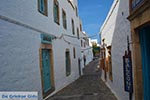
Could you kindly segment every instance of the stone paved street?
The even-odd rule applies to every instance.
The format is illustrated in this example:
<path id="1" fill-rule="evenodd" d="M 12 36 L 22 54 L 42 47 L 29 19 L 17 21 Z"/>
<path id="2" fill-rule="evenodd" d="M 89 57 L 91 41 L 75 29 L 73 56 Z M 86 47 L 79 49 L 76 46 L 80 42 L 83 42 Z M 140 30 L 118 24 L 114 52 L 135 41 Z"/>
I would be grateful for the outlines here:
<path id="1" fill-rule="evenodd" d="M 82 76 L 77 80 L 59 92 L 47 100 L 117 100 L 115 96 L 113 95 L 109 89 L 105 84 L 100 78 L 101 71 L 97 72 L 97 66 L 99 62 L 98 58 L 97 60 L 92 61 L 90 64 L 85 67 L 84 71 L 84 75 Z"/>

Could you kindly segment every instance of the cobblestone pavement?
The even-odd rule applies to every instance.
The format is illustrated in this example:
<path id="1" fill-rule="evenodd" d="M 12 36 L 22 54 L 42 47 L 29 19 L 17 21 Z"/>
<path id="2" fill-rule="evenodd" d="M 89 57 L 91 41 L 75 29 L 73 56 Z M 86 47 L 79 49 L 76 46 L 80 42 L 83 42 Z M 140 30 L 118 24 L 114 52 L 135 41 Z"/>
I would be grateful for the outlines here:
<path id="1" fill-rule="evenodd" d="M 71 84 L 60 91 L 50 98 L 47 100 L 117 100 L 115 96 L 113 95 L 109 89 L 105 84 L 100 78 L 101 71 L 97 72 L 97 66 L 99 62 L 98 59 L 93 61 L 88 65 L 86 66 L 83 72 L 84 72 L 84 75 L 82 76 L 77 80 Z"/>

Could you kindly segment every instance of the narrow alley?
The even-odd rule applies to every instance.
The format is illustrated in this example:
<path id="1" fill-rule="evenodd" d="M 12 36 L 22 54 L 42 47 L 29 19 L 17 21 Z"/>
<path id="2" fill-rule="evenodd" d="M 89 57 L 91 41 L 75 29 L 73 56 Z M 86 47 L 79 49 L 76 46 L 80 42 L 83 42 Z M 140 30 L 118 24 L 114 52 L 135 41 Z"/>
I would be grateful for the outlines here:
<path id="1" fill-rule="evenodd" d="M 102 72 L 97 70 L 97 66 L 99 63 L 99 59 L 95 59 L 97 60 L 94 60 L 85 67 L 83 71 L 84 73 L 84 75 L 79 78 L 79 79 L 74 82 L 57 93 L 53 96 L 46 100 L 117 100 L 116 98 L 110 90 L 101 79 L 100 77 L 101 73 Z"/>

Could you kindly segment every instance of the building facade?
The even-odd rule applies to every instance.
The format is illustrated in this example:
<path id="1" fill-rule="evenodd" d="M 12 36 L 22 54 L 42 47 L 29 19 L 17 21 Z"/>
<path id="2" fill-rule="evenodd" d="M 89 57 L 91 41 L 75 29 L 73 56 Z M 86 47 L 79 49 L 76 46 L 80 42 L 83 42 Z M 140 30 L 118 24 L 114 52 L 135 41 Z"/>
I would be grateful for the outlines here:
<path id="1" fill-rule="evenodd" d="M 130 20 L 131 26 L 132 45 L 133 54 L 132 55 L 133 64 L 134 72 L 134 90 L 135 100 L 150 100 L 150 94 L 149 96 L 150 90 L 150 72 L 149 74 L 150 68 L 150 1 L 148 0 L 129 0 L 129 4 L 130 10 L 129 8 L 130 14 L 128 18 Z"/>
<path id="2" fill-rule="evenodd" d="M 26 0 L 28 1 L 21 0 L 17 0 L 13 1 L 9 0 L 1 0 L 0 7 L 0 51 L 0 91 L 38 91 L 39 96 L 39 100 L 41 100 L 50 96 L 63 88 L 78 78 L 80 73 L 79 72 L 80 70 L 78 66 L 80 65 L 78 60 L 81 56 L 80 36 L 82 25 L 78 15 L 78 9 L 77 0 Z"/>
<path id="3" fill-rule="evenodd" d="M 93 51 L 92 49 L 93 53 L 93 57 L 94 56 L 93 60 L 96 58 L 100 57 L 100 44 L 99 44 L 97 39 L 90 39 L 90 46 L 91 44 Z"/>
<path id="4" fill-rule="evenodd" d="M 90 40 L 87 34 L 88 33 L 82 32 L 80 37 L 81 41 L 80 45 L 81 43 L 81 57 L 82 71 L 84 67 L 91 62 L 93 58 L 92 47 L 90 44 Z"/>
<path id="5" fill-rule="evenodd" d="M 131 51 L 132 54 L 132 51 L 130 45 L 128 45 L 127 37 L 131 42 L 130 31 L 130 23 L 127 19 L 127 18 L 129 14 L 129 7 L 128 3 L 130 3 L 126 0 L 114 0 L 114 1 L 108 14 L 100 30 L 101 39 L 101 46 L 100 63 L 100 67 L 102 70 L 102 75 L 101 77 L 107 85 L 116 96 L 118 99 L 119 100 L 128 100 L 129 98 L 129 93 L 125 91 L 124 76 L 124 66 L 123 57 L 128 49 L 128 46 Z"/>

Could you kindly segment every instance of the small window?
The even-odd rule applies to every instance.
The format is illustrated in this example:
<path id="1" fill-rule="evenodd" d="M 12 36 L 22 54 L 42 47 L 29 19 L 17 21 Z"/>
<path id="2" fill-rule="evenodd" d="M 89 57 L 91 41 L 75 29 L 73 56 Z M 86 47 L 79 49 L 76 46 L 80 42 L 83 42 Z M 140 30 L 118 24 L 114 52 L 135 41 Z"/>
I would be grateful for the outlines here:
<path id="1" fill-rule="evenodd" d="M 78 16 L 78 10 L 76 6 L 75 8 L 76 12 L 76 16 Z"/>
<path id="2" fill-rule="evenodd" d="M 66 17 L 66 13 L 63 9 L 62 12 L 62 16 L 63 26 L 66 30 L 67 28 L 67 22 Z"/>
<path id="3" fill-rule="evenodd" d="M 82 31 L 82 25 L 80 23 L 80 31 Z"/>
<path id="4" fill-rule="evenodd" d="M 87 46 L 89 46 L 89 41 L 88 39 Z"/>
<path id="5" fill-rule="evenodd" d="M 74 20 L 72 18 L 72 30 L 73 36 L 75 33 L 74 24 Z"/>
<path id="6" fill-rule="evenodd" d="M 47 12 L 47 0 L 38 0 L 38 11 L 44 15 L 48 16 L 46 15 L 48 15 Z"/>
<path id="7" fill-rule="evenodd" d="M 79 40 L 79 28 L 77 28 L 77 36 Z"/>
<path id="8" fill-rule="evenodd" d="M 81 39 L 81 48 L 83 45 L 83 41 Z"/>
<path id="9" fill-rule="evenodd" d="M 65 55 L 66 59 L 66 76 L 69 76 L 71 73 L 71 65 L 70 54 L 69 49 L 66 49 Z"/>
<path id="10" fill-rule="evenodd" d="M 77 49 L 73 48 L 73 52 L 74 60 L 76 57 L 76 50 Z"/>
<path id="11" fill-rule="evenodd" d="M 53 8 L 54 6 L 53 11 L 54 9 L 53 13 L 54 17 L 54 23 L 55 21 L 58 25 L 59 23 L 59 4 L 57 0 L 54 0 L 54 4 Z"/>

